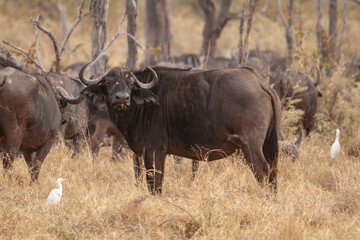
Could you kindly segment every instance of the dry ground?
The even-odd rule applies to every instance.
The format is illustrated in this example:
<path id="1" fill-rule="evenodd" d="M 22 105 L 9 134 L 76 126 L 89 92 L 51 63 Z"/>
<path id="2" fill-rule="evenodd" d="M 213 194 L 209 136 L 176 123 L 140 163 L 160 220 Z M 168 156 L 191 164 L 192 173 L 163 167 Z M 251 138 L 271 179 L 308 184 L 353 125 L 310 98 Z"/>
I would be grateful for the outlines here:
<path id="1" fill-rule="evenodd" d="M 332 78 L 325 78 L 320 87 L 324 96 L 320 101 L 317 130 L 302 142 L 299 161 L 293 162 L 287 156 L 279 155 L 279 193 L 273 196 L 267 188 L 263 189 L 256 182 L 253 175 L 240 156 L 232 156 L 226 159 L 200 165 L 200 170 L 195 180 L 191 180 L 191 160 L 184 160 L 182 165 L 175 164 L 171 157 L 167 159 L 163 192 L 162 196 L 150 196 L 144 182 L 139 186 L 135 186 L 131 153 L 126 150 L 121 162 L 111 162 L 111 148 L 103 148 L 97 161 L 93 161 L 85 144 L 79 157 L 71 159 L 71 152 L 61 143 L 54 146 L 45 161 L 40 173 L 39 184 L 28 185 L 30 179 L 25 162 L 21 156 L 15 162 L 12 181 L 3 175 L 4 171 L 0 168 L 0 239 L 227 239 L 360 239 L 360 163 L 359 158 L 360 132 L 358 128 L 360 121 L 360 87 L 353 88 L 354 83 L 342 76 L 344 62 L 359 53 L 360 23 L 359 7 L 350 2 L 344 61 Z M 197 1 L 172 1 L 173 53 L 199 52 L 201 42 L 202 18 L 190 5 Z M 316 50 L 314 1 L 300 1 L 295 19 L 297 42 L 296 51 L 297 59 L 292 67 L 307 73 L 313 73 L 312 65 L 319 60 L 313 55 Z M 37 15 L 38 7 L 31 8 L 30 1 L 19 1 L 21 4 L 14 7 L 10 5 L 1 9 L 0 22 L 0 40 L 12 41 L 26 50 L 30 47 L 35 38 L 28 17 Z M 271 4 L 266 15 L 255 14 L 251 46 L 280 51 L 285 55 L 285 39 L 283 29 L 277 18 L 275 6 Z M 81 23 L 71 39 L 72 46 L 77 46 L 76 56 L 66 52 L 62 65 L 90 58 L 91 18 Z M 230 56 L 235 49 L 238 38 L 238 22 L 232 22 L 225 30 L 218 44 L 217 56 Z M 58 177 L 65 178 L 63 196 L 59 205 L 45 209 L 45 202 Z M 109 51 L 111 65 L 123 65 L 126 58 L 126 39 L 120 39 Z M 111 1 L 109 35 L 115 32 L 123 9 L 123 2 Z M 40 55 L 48 70 L 53 58 L 52 48 L 46 36 L 41 35 Z M 334 127 L 340 127 L 342 131 L 341 139 L 342 151 L 338 159 L 330 160 L 330 147 L 335 135 Z M 44 25 L 54 31 L 60 39 L 59 18 L 42 10 Z M 62 1 L 66 3 L 71 19 L 75 19 L 76 9 L 79 1 L 73 3 Z M 142 26 L 144 14 L 139 14 L 139 40 L 144 43 Z M 141 3 L 140 12 L 144 12 Z"/>

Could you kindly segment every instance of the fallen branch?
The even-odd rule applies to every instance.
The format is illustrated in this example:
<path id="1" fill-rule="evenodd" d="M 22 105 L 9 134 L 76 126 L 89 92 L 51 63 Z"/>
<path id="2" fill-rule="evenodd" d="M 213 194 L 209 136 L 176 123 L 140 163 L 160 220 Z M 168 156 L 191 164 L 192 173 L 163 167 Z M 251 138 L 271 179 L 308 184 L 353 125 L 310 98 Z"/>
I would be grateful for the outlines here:
<path id="1" fill-rule="evenodd" d="M 29 53 L 28 53 L 24 50 L 21 48 L 16 46 L 11 43 L 7 42 L 8 41 L 3 40 L 3 43 L 11 47 L 25 55 L 33 64 L 43 72 L 45 72 L 45 70 L 31 57 Z"/>
<path id="2" fill-rule="evenodd" d="M 24 66 L 21 64 L 13 57 L 11 55 L 6 49 L 0 46 L 0 67 L 11 67 L 19 70 L 24 72 L 28 72 L 28 71 L 25 66 Z"/>

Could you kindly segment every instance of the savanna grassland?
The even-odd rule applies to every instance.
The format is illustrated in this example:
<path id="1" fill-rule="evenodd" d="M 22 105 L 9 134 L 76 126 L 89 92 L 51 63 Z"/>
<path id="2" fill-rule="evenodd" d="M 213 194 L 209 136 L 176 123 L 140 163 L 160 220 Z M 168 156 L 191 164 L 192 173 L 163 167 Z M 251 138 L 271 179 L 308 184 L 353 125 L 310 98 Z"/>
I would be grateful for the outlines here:
<path id="1" fill-rule="evenodd" d="M 332 77 L 323 76 L 320 86 L 323 96 L 319 101 L 316 130 L 301 143 L 299 160 L 293 162 L 289 156 L 279 155 L 278 195 L 273 195 L 269 189 L 260 187 L 241 155 L 234 155 L 222 160 L 209 163 L 203 162 L 196 177 L 192 180 L 191 161 L 185 158 L 181 165 L 175 163 L 171 157 L 167 158 L 162 196 L 150 196 L 144 181 L 135 187 L 131 150 L 125 149 L 120 162 L 111 162 L 111 147 L 103 147 L 95 161 L 90 154 L 88 145 L 84 143 L 81 154 L 75 158 L 71 158 L 72 153 L 61 140 L 53 146 L 42 167 L 38 184 L 29 185 L 30 177 L 24 160 L 21 155 L 16 159 L 11 181 L 0 171 L 0 239 L 233 239 L 360 239 L 360 86 L 343 76 L 345 63 L 360 54 L 360 6 L 348 2 L 347 33 L 344 44 L 344 53 Z M 39 1 L 16 1 L 17 5 L 5 0 L 0 3 L 0 39 L 9 41 L 28 50 L 35 41 L 34 31 L 28 17 L 41 13 L 43 24 L 61 39 L 60 19 L 56 11 L 51 7 L 55 0 L 38 5 Z M 200 52 L 202 37 L 203 20 L 195 0 L 176 1 L 170 3 L 173 40 L 172 48 L 173 54 Z M 315 27 L 316 23 L 315 1 L 296 1 L 294 22 L 296 45 L 292 69 L 299 70 L 315 78 L 313 65 L 317 64 Z M 259 13 L 264 1 L 259 1 L 258 9 L 254 17 L 250 48 L 277 50 L 285 56 L 286 48 L 284 30 L 277 16 L 276 7 L 272 0 L 266 14 Z M 62 62 L 63 67 L 77 61 L 90 60 L 92 18 L 83 20 L 70 39 L 72 46 L 76 49 L 75 53 L 65 52 Z M 230 57 L 237 47 L 239 21 L 232 21 L 224 30 L 218 42 L 216 55 Z M 124 65 L 126 58 L 126 39 L 120 37 L 108 51 L 111 66 Z M 124 2 L 112 0 L 110 4 L 108 30 L 108 39 L 115 33 L 124 9 Z M 45 202 L 58 177 L 66 178 L 61 203 L 50 208 L 45 208 Z M 50 69 L 54 56 L 51 43 L 46 36 L 40 34 L 40 56 L 46 69 Z M 340 142 L 342 147 L 340 155 L 334 161 L 330 157 L 330 147 L 335 137 L 335 128 L 341 128 Z M 60 1 L 67 9 L 69 25 L 74 21 L 80 1 Z M 144 43 L 143 19 L 144 4 L 139 0 L 139 42 Z M 285 137 L 290 140 L 297 137 L 290 135 L 290 121 L 285 121 L 282 127 Z M 323 4 L 324 25 L 327 26 L 327 5 Z M 339 0 L 339 33 L 341 28 L 342 4 Z M 237 10 L 243 1 L 233 1 L 232 9 Z M 295 120 L 296 112 L 289 112 L 286 119 Z M 140 51 L 139 62 L 144 57 Z M 285 7 L 287 1 L 282 1 Z"/>

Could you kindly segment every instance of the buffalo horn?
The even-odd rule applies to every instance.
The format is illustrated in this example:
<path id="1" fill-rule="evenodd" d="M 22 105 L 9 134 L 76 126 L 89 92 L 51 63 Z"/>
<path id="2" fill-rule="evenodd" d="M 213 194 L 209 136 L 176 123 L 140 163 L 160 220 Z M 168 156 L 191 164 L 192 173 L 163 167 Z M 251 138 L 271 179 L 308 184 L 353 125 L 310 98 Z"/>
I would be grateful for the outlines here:
<path id="1" fill-rule="evenodd" d="M 6 77 L 5 76 L 1 78 L 0 81 L 0 87 L 1 87 L 5 84 L 6 80 Z"/>
<path id="2" fill-rule="evenodd" d="M 59 86 L 56 87 L 59 92 L 60 96 L 65 99 L 68 103 L 73 104 L 77 104 L 81 103 L 84 99 L 84 96 L 80 95 L 76 98 L 70 98 L 70 97 L 67 91 L 63 88 Z"/>
<path id="3" fill-rule="evenodd" d="M 98 83 L 101 79 L 101 77 L 94 79 L 91 80 L 89 79 L 84 76 L 84 72 L 86 68 L 91 62 L 88 62 L 84 64 L 81 68 L 79 72 L 79 78 L 82 82 L 83 83 L 87 86 L 93 85 Z"/>
<path id="4" fill-rule="evenodd" d="M 151 89 L 157 85 L 158 81 L 158 75 L 156 73 L 151 67 L 147 66 L 145 67 L 148 68 L 152 73 L 154 77 L 153 78 L 151 82 L 147 83 L 143 83 L 139 81 L 133 73 L 134 72 L 130 72 L 130 73 L 134 79 L 135 81 L 135 85 L 136 85 L 141 88 L 146 89 Z"/>

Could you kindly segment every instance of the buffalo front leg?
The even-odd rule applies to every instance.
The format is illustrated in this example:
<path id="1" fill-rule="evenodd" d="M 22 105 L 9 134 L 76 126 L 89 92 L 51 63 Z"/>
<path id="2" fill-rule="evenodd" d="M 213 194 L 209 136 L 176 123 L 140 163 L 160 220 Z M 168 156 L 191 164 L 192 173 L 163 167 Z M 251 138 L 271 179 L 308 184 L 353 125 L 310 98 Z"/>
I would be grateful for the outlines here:
<path id="1" fill-rule="evenodd" d="M 140 155 L 134 154 L 133 155 L 134 172 L 136 184 L 138 186 L 141 182 L 142 170 L 140 161 L 141 159 L 142 158 L 138 156 Z"/>
<path id="2" fill-rule="evenodd" d="M 162 190 L 162 184 L 163 180 L 165 163 L 166 153 L 165 151 L 154 150 L 150 149 L 145 149 L 144 156 L 144 160 L 146 171 L 146 178 L 148 187 L 150 192 L 155 195 L 156 194 L 161 194 Z"/>
<path id="3" fill-rule="evenodd" d="M 124 144 L 125 140 L 123 136 L 121 135 L 119 136 L 113 136 L 112 153 L 112 161 L 120 161 L 121 158 L 122 148 Z"/>

